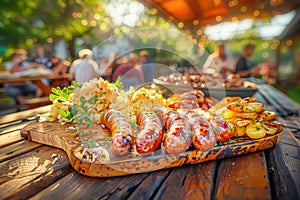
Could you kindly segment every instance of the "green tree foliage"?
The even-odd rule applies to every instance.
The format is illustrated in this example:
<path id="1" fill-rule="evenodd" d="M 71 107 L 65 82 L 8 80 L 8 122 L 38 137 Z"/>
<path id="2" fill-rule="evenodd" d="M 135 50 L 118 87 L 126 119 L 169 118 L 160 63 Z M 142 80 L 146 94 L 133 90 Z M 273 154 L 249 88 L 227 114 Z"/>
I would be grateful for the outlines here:
<path id="1" fill-rule="evenodd" d="M 5 46 L 24 47 L 30 47 L 35 43 L 55 42 L 61 39 L 69 43 L 70 48 L 74 50 L 74 40 L 77 38 L 81 38 L 87 35 L 95 27 L 101 23 L 106 15 L 105 11 L 101 6 L 102 0 L 94 1 L 96 0 L 32 0 L 28 1 L 20 0 L 1 0 L 0 17 L 0 43 Z"/>

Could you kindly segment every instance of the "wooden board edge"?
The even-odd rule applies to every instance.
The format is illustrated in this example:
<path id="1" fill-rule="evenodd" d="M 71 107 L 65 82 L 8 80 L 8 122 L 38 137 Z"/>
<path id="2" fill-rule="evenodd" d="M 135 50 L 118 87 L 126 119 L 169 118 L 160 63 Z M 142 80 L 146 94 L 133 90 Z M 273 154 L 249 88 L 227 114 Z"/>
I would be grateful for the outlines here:
<path id="1" fill-rule="evenodd" d="M 240 144 L 239 143 L 229 144 L 221 146 L 217 146 L 206 152 L 201 152 L 196 150 L 188 151 L 179 155 L 166 154 L 154 156 L 143 157 L 139 159 L 135 159 L 121 162 L 101 163 L 97 162 L 91 162 L 84 158 L 84 154 L 77 145 L 72 144 L 63 137 L 53 134 L 46 134 L 42 132 L 35 131 L 25 128 L 31 125 L 24 127 L 21 131 L 21 135 L 27 137 L 28 140 L 52 146 L 59 148 L 65 151 L 73 168 L 80 173 L 92 177 L 108 177 L 121 176 L 139 173 L 149 172 L 164 169 L 182 166 L 183 165 L 190 165 L 213 160 L 217 160 L 229 157 L 238 156 L 270 148 L 280 142 L 282 135 L 282 131 L 280 133 L 256 140 L 252 140 L 248 142 Z"/>

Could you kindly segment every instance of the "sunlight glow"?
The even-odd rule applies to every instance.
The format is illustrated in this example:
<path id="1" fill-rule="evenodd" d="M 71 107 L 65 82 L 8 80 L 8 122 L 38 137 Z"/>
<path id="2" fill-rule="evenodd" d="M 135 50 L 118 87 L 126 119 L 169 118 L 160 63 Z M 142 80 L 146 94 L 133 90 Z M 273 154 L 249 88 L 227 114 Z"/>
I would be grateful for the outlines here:
<path id="1" fill-rule="evenodd" d="M 246 19 L 241 21 L 231 22 L 225 22 L 206 28 L 204 32 L 208 36 L 210 40 L 218 41 L 219 40 L 228 40 L 230 39 L 236 34 L 242 33 L 247 30 L 250 30 L 254 24 L 253 30 L 257 32 L 263 39 L 270 39 L 279 36 L 286 27 L 292 20 L 295 17 L 296 13 L 295 11 L 291 11 L 291 12 L 281 15 L 276 16 L 271 19 L 269 23 L 267 23 L 261 20 L 254 21 L 253 19 Z"/>
<path id="2" fill-rule="evenodd" d="M 114 24 L 117 26 L 124 24 L 128 26 L 133 27 L 135 26 L 139 19 L 139 17 L 144 11 L 144 5 L 138 2 L 131 2 L 119 0 L 120 1 L 116 1 L 112 2 L 106 6 L 106 10 L 113 20 Z"/>

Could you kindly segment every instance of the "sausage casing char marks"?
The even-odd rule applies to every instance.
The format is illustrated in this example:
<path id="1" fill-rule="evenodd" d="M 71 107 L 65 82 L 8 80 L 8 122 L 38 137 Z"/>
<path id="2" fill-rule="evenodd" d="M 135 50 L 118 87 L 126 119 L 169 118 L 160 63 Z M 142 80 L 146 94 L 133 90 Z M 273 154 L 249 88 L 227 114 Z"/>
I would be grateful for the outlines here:
<path id="1" fill-rule="evenodd" d="M 137 152 L 143 155 L 146 155 L 154 151 L 161 143 L 163 136 L 164 131 L 162 123 L 160 119 L 156 113 L 152 111 L 141 111 L 137 116 L 137 123 L 140 127 L 140 131 L 137 135 L 135 142 L 136 142 L 136 148 Z"/>
<path id="2" fill-rule="evenodd" d="M 113 109 L 109 109 L 109 110 L 104 111 L 101 116 L 101 122 L 110 130 L 112 139 L 111 144 L 111 148 L 113 153 L 117 155 L 124 155 L 130 152 L 134 143 L 134 134 L 130 118 L 119 111 Z"/>
<path id="3" fill-rule="evenodd" d="M 162 119 L 167 130 L 166 136 L 165 134 L 163 145 L 166 151 L 171 154 L 183 153 L 184 152 L 190 147 L 192 141 L 192 137 L 190 125 L 189 121 L 178 113 L 177 111 L 164 109 L 165 110 L 161 112 L 161 110 L 157 112 L 160 112 L 159 116 L 161 117 L 162 115 L 160 114 L 164 114 L 163 115 Z"/>
<path id="4" fill-rule="evenodd" d="M 215 134 L 211 125 L 205 117 L 198 113 L 192 110 L 188 110 L 180 109 L 179 112 L 184 115 L 188 118 L 191 125 L 191 127 L 194 133 L 192 142 L 194 147 L 198 150 L 201 151 L 206 151 L 214 147 L 217 141 L 216 135 Z"/>

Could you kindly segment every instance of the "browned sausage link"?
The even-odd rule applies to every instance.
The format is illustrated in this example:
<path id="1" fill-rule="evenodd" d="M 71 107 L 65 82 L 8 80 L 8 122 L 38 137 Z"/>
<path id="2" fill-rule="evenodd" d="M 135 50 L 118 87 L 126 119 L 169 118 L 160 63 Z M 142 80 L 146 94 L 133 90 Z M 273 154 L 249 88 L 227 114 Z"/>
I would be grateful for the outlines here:
<path id="1" fill-rule="evenodd" d="M 187 110 L 180 110 L 180 113 L 186 116 L 189 120 L 191 124 L 192 129 L 194 132 L 193 140 L 192 142 L 194 147 L 198 150 L 202 151 L 206 151 L 214 147 L 217 141 L 217 139 L 212 127 L 210 123 L 202 116 L 196 112 L 195 111 Z"/>
<path id="2" fill-rule="evenodd" d="M 181 100 L 187 100 L 194 101 L 198 103 L 204 102 L 204 93 L 200 90 L 193 90 L 182 94 L 181 96 Z"/>
<path id="3" fill-rule="evenodd" d="M 156 149 L 157 149 L 160 144 L 162 140 L 163 134 L 163 126 L 160 120 L 160 119 L 156 113 L 151 111 L 143 111 L 138 114 L 137 119 L 137 124 L 140 125 L 140 131 L 137 135 L 136 140 L 136 148 L 137 152 L 141 154 L 146 155 L 152 152 Z"/>
<path id="4" fill-rule="evenodd" d="M 214 131 L 218 141 L 221 142 L 225 142 L 229 140 L 233 135 L 233 133 L 230 126 L 225 120 L 222 116 L 214 115 L 213 114 L 211 121 L 210 121 L 212 125 Z"/>
<path id="5" fill-rule="evenodd" d="M 101 122 L 111 131 L 112 143 L 112 152 L 117 155 L 122 155 L 126 154 L 130 152 L 134 143 L 134 139 L 133 135 L 134 135 L 131 123 L 130 118 L 123 114 L 119 111 L 113 109 L 109 109 L 109 110 L 104 111 L 101 116 Z"/>
<path id="6" fill-rule="evenodd" d="M 167 152 L 173 154 L 182 153 L 187 150 L 190 146 L 192 141 L 192 136 L 189 122 L 176 111 L 170 111 L 166 113 L 167 117 L 165 125 L 166 129 L 167 129 L 167 133 L 164 138 L 164 142 L 163 144 Z"/>

